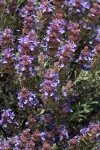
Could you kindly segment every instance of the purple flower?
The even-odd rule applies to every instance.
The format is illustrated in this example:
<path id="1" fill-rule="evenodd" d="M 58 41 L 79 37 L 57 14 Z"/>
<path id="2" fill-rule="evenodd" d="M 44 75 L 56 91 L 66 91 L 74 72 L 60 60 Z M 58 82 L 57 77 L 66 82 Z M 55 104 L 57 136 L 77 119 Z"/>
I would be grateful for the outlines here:
<path id="1" fill-rule="evenodd" d="M 69 143 L 69 147 L 72 147 L 73 148 L 77 146 L 77 145 L 80 141 L 79 136 L 75 136 L 71 139 L 70 139 Z"/>
<path id="2" fill-rule="evenodd" d="M 21 56 L 20 56 L 17 58 L 18 62 L 15 67 L 15 68 L 21 76 L 23 76 L 27 74 L 27 73 L 31 76 L 35 75 L 34 74 L 33 67 L 32 66 L 32 62 L 34 58 L 31 57 L 27 55 L 23 55 Z"/>
<path id="3" fill-rule="evenodd" d="M 72 112 L 73 112 L 70 108 L 69 104 L 67 103 L 62 104 L 60 107 L 60 111 L 62 115 L 63 113 L 63 116 L 65 116 Z"/>
<path id="4" fill-rule="evenodd" d="M 82 128 L 80 131 L 81 134 L 84 135 L 88 133 L 88 132 L 87 128 Z"/>
<path id="5" fill-rule="evenodd" d="M 45 74 L 44 77 L 45 77 L 44 82 L 39 86 L 41 86 L 41 90 L 40 91 L 42 92 L 44 99 L 46 99 L 50 97 L 55 97 L 55 93 L 57 92 L 57 87 L 59 83 L 59 78 L 58 74 L 53 72 L 52 69 L 49 68 Z"/>
<path id="6" fill-rule="evenodd" d="M 13 49 L 9 48 L 7 49 L 5 49 L 1 54 L 3 58 L 2 59 L 2 63 L 5 64 L 9 65 L 14 63 L 15 57 L 15 55 L 13 51 L 15 50 L 12 48 Z"/>
<path id="7" fill-rule="evenodd" d="M 40 135 L 42 141 L 45 141 L 46 137 L 47 132 L 46 134 L 46 132 L 41 132 Z"/>
<path id="8" fill-rule="evenodd" d="M 49 55 L 55 55 L 58 50 L 59 47 L 61 42 L 62 36 L 62 35 L 65 31 L 65 21 L 62 17 L 62 14 L 57 14 L 55 19 L 51 22 L 49 27 L 48 27 L 46 32 L 47 34 L 45 38 L 43 39 L 46 41 L 47 49 Z"/>
<path id="9" fill-rule="evenodd" d="M 17 97 L 19 101 L 18 103 L 19 107 L 20 108 L 24 109 L 24 110 L 28 108 L 33 106 L 37 106 L 38 102 L 37 97 L 36 99 L 36 94 L 35 94 L 31 92 L 26 88 L 22 88 L 22 90 L 18 93 L 18 97 Z"/>
<path id="10" fill-rule="evenodd" d="M 50 123 L 53 118 L 52 118 L 50 114 L 46 114 L 42 115 L 40 120 L 42 120 L 39 122 L 43 122 L 42 121 L 46 123 Z"/>
<path id="11" fill-rule="evenodd" d="M 92 60 L 93 54 L 92 56 L 91 50 L 90 52 L 87 46 L 85 46 L 83 50 L 82 50 L 80 55 L 78 59 L 75 61 L 79 63 L 77 64 L 80 64 L 82 66 L 84 67 L 82 68 L 89 69 L 90 68 L 90 64 Z"/>
<path id="12" fill-rule="evenodd" d="M 75 47 L 76 47 L 75 43 L 70 41 L 67 41 L 66 44 L 65 44 L 59 48 L 59 52 L 57 53 L 56 57 L 58 57 L 60 62 L 61 67 L 68 66 L 68 65 L 72 59 L 75 51 Z"/>
<path id="13" fill-rule="evenodd" d="M 1 150 L 5 149 L 9 149 L 9 141 L 1 139 L 0 140 L 0 148 Z"/>
<path id="14" fill-rule="evenodd" d="M 12 124 L 14 122 L 14 118 L 15 116 L 14 111 L 13 113 L 11 109 L 3 109 L 1 115 L 0 126 L 1 124 L 3 128 L 7 128 L 8 124 Z"/>
<path id="15" fill-rule="evenodd" d="M 58 131 L 59 135 L 59 140 L 61 141 L 65 139 L 68 139 L 69 138 L 68 133 L 68 132 L 65 127 L 64 125 L 61 125 Z"/>
<path id="16" fill-rule="evenodd" d="M 32 0 L 28 0 L 26 5 L 24 6 L 26 7 L 23 7 L 20 13 L 23 18 L 27 16 L 33 16 L 34 18 L 34 13 L 33 13 L 35 9 L 35 2 Z"/>
<path id="17" fill-rule="evenodd" d="M 1 40 L 0 45 L 4 48 L 6 48 L 14 46 L 14 38 L 13 33 L 11 29 L 5 29 L 1 32 L 0 39 Z"/>
<path id="18" fill-rule="evenodd" d="M 14 71 L 15 56 L 14 51 L 14 47 L 15 49 L 14 44 L 14 38 L 13 33 L 11 29 L 6 28 L 6 29 L 3 30 L 0 34 L 0 41 L 1 53 L 1 57 L 2 55 L 0 62 L 3 63 L 3 66 L 5 70 L 5 72 L 10 72 L 10 73 Z"/>
<path id="19" fill-rule="evenodd" d="M 44 0 L 46 1 L 41 2 L 39 7 L 37 8 L 41 11 L 39 12 L 42 12 L 43 15 L 46 11 L 46 13 L 51 12 L 54 10 L 53 4 L 52 6 L 48 0 Z"/>
<path id="20" fill-rule="evenodd" d="M 72 10 L 76 8 L 80 13 L 80 10 L 85 11 L 85 9 L 89 9 L 90 5 L 88 4 L 90 3 L 85 0 L 79 0 L 81 1 L 73 0 L 68 0 L 70 1 L 66 0 L 65 0 L 69 7 L 69 10 Z"/>
<path id="21" fill-rule="evenodd" d="M 19 42 L 18 51 L 20 54 L 29 54 L 27 55 L 31 54 L 31 51 L 37 52 L 37 48 L 39 45 L 39 43 L 38 38 L 36 34 L 32 29 L 26 36 L 19 38 Z"/>

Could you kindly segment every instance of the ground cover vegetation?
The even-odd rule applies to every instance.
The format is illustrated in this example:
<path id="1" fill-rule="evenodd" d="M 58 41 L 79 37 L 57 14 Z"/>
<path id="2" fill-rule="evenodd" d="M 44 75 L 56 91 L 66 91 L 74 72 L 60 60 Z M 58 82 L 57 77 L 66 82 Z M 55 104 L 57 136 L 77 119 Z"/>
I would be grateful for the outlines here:
<path id="1" fill-rule="evenodd" d="M 0 150 L 100 150 L 100 0 L 0 0 Z"/>

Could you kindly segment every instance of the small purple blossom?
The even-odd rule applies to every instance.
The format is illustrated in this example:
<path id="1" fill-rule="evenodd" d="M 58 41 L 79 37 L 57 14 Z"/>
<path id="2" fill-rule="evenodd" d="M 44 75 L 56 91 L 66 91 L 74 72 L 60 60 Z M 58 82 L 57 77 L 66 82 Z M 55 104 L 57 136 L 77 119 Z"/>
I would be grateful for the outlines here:
<path id="1" fill-rule="evenodd" d="M 40 122 L 50 123 L 53 118 L 53 116 L 52 118 L 50 114 L 45 114 L 41 116 L 41 121 Z"/>
<path id="2" fill-rule="evenodd" d="M 69 138 L 68 133 L 68 129 L 67 131 L 64 125 L 61 125 L 58 130 L 59 136 L 59 140 L 61 141 L 65 139 L 65 140 Z"/>
<path id="3" fill-rule="evenodd" d="M 37 48 L 39 45 L 39 43 L 38 38 L 36 34 L 32 29 L 26 36 L 19 38 L 18 52 L 21 54 L 28 54 L 28 55 L 32 53 L 30 52 L 35 52 L 36 53 L 37 52 Z"/>
<path id="4" fill-rule="evenodd" d="M 68 65 L 73 58 L 73 57 L 75 50 L 76 44 L 74 42 L 68 41 L 67 40 L 66 44 L 65 44 L 59 48 L 59 51 L 57 55 L 55 55 L 59 58 L 60 64 L 61 67 L 68 66 Z"/>
<path id="5" fill-rule="evenodd" d="M 84 67 L 82 68 L 89 69 L 90 68 L 90 64 L 92 60 L 93 55 L 91 51 L 90 52 L 87 46 L 85 46 L 83 50 L 82 50 L 80 55 L 78 59 L 75 61 L 79 63 L 78 64 L 82 65 Z"/>
<path id="6" fill-rule="evenodd" d="M 31 57 L 27 55 L 23 55 L 21 56 L 20 56 L 17 58 L 18 62 L 15 67 L 15 68 L 21 76 L 23 76 L 28 73 L 29 73 L 30 76 L 33 76 L 34 74 L 33 68 L 32 65 L 32 61 L 35 60 Z"/>
<path id="7" fill-rule="evenodd" d="M 12 47 L 14 44 L 14 38 L 13 33 L 11 29 L 10 29 L 7 28 L 3 30 L 0 34 L 0 41 L 1 39 L 0 45 L 4 48 Z"/>
<path id="8" fill-rule="evenodd" d="M 37 97 L 36 99 L 36 94 L 35 94 L 31 92 L 27 89 L 26 88 L 22 88 L 22 90 L 18 93 L 18 97 L 17 97 L 19 101 L 18 104 L 19 108 L 25 109 L 33 106 L 37 106 L 38 102 Z"/>
<path id="9" fill-rule="evenodd" d="M 67 103 L 65 103 L 61 105 L 60 108 L 60 113 L 64 115 L 62 116 L 65 116 L 74 111 L 71 109 L 69 104 Z"/>
<path id="10" fill-rule="evenodd" d="M 46 11 L 46 13 L 52 12 L 54 9 L 53 4 L 52 6 L 48 0 L 43 1 L 41 0 L 41 2 L 39 8 L 40 11 L 43 15 Z"/>
<path id="11" fill-rule="evenodd" d="M 2 63 L 5 64 L 9 65 L 14 63 L 15 57 L 15 55 L 13 51 L 15 50 L 12 48 L 13 49 L 9 48 L 9 49 L 5 49 L 2 53 L 1 56 L 2 54 Z"/>
<path id="12" fill-rule="evenodd" d="M 34 18 L 34 13 L 33 13 L 35 9 L 35 4 L 34 0 L 28 0 L 26 5 L 24 6 L 26 7 L 23 7 L 20 13 L 23 18 L 27 16 L 33 16 Z"/>
<path id="13" fill-rule="evenodd" d="M 15 116 L 14 111 L 13 113 L 11 109 L 3 109 L 1 115 L 0 126 L 1 124 L 3 128 L 7 128 L 8 125 L 13 123 L 14 122 L 14 118 Z"/>
<path id="14" fill-rule="evenodd" d="M 88 132 L 87 128 L 82 128 L 80 131 L 80 132 L 82 135 L 86 135 Z"/>
<path id="15" fill-rule="evenodd" d="M 47 99 L 49 97 L 55 97 L 55 92 L 57 92 L 57 87 L 59 83 L 59 78 L 58 74 L 52 71 L 53 70 L 49 68 L 45 74 L 44 77 L 45 77 L 44 82 L 39 86 L 41 86 L 41 90 L 40 91 L 42 92 L 44 99 Z"/>
<path id="16" fill-rule="evenodd" d="M 75 11 L 79 11 L 79 13 L 81 9 L 84 13 L 85 9 L 89 9 L 90 7 L 89 2 L 85 0 L 68 0 L 70 1 L 66 0 L 67 5 L 68 3 L 69 9 L 69 10 L 73 11 L 73 9 L 78 9 Z"/>
<path id="17" fill-rule="evenodd" d="M 62 17 L 62 14 L 57 14 L 55 19 L 51 22 L 49 27 L 48 27 L 46 32 L 47 34 L 45 38 L 44 38 L 46 42 L 48 54 L 53 55 L 55 55 L 58 50 L 58 48 L 59 48 L 62 37 L 62 35 L 65 31 L 65 21 Z M 56 49 L 56 53 L 55 51 Z"/>

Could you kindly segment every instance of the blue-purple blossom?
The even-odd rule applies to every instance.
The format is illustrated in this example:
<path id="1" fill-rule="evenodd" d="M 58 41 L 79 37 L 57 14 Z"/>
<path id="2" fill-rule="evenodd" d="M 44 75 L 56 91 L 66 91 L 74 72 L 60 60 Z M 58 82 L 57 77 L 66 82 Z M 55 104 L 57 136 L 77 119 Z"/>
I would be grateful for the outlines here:
<path id="1" fill-rule="evenodd" d="M 24 6 L 26 7 L 23 7 L 20 13 L 23 18 L 27 16 L 31 16 L 34 17 L 35 16 L 33 12 L 34 12 L 35 8 L 35 4 L 34 0 L 28 0 L 26 5 Z"/>
<path id="2" fill-rule="evenodd" d="M 60 45 L 63 33 L 65 33 L 65 20 L 63 18 L 62 14 L 57 14 L 55 19 L 51 22 L 49 27 L 47 28 L 46 32 L 47 34 L 45 38 L 44 38 L 46 42 L 46 49 L 49 55 L 55 55 L 58 50 L 58 49 Z"/>
<path id="3" fill-rule="evenodd" d="M 0 149 L 2 150 L 4 150 L 7 149 L 5 150 L 9 149 L 9 141 L 5 140 L 4 141 L 1 137 L 0 140 Z"/>
<path id="4" fill-rule="evenodd" d="M 73 112 L 72 109 L 71 109 L 69 104 L 67 103 L 65 103 L 61 105 L 60 108 L 60 114 L 63 114 L 64 117 L 68 115 L 69 113 Z"/>
<path id="5" fill-rule="evenodd" d="M 67 41 L 66 44 L 62 45 L 64 46 L 59 47 L 59 51 L 57 55 L 55 55 L 59 58 L 60 64 L 61 68 L 62 67 L 66 66 L 67 67 L 70 62 L 73 58 L 73 57 L 75 50 L 76 44 L 75 43 L 71 41 Z"/>
<path id="6" fill-rule="evenodd" d="M 53 116 L 52 118 L 50 114 L 45 114 L 43 115 L 42 115 L 40 120 L 42 121 L 40 122 L 50 123 L 53 118 Z"/>
<path id="7" fill-rule="evenodd" d="M 15 114 L 14 113 L 11 109 L 3 109 L 1 115 L 0 126 L 1 124 L 3 128 L 7 128 L 10 123 L 11 125 L 14 121 Z"/>
<path id="8" fill-rule="evenodd" d="M 18 41 L 19 39 L 18 52 L 21 54 L 26 54 L 30 55 L 32 51 L 33 52 L 37 53 L 37 50 L 38 52 L 37 48 L 39 45 L 39 43 L 38 38 L 36 34 L 32 29 L 28 34 L 24 36 L 19 38 Z"/>
<path id="9" fill-rule="evenodd" d="M 69 140 L 69 147 L 71 148 L 75 148 L 80 141 L 79 136 L 74 136 L 73 138 Z"/>
<path id="10" fill-rule="evenodd" d="M 88 128 L 82 128 L 80 131 L 80 132 L 83 136 L 87 134 L 88 132 Z"/>
<path id="11" fill-rule="evenodd" d="M 99 19 L 99 15 L 100 5 L 97 3 L 93 2 L 90 9 L 89 8 L 89 12 L 88 17 L 90 22 L 95 21 Z"/>
<path id="12" fill-rule="evenodd" d="M 59 78 L 58 74 L 52 71 L 53 70 L 49 68 L 45 74 L 44 77 L 45 77 L 44 82 L 39 86 L 41 86 L 41 90 L 40 90 L 42 93 L 44 99 L 48 99 L 50 97 L 55 97 L 55 93 L 57 92 L 57 87 L 59 83 Z"/>
<path id="13" fill-rule="evenodd" d="M 61 126 L 58 131 L 59 135 L 59 140 L 62 141 L 65 139 L 65 140 L 69 138 L 68 134 L 68 130 L 66 130 L 65 126 L 61 125 Z"/>
<path id="14" fill-rule="evenodd" d="M 13 33 L 11 29 L 6 28 L 6 30 L 5 28 L 2 32 L 1 30 L 0 37 L 1 42 L 0 40 L 0 45 L 4 48 L 12 47 L 14 45 L 13 41 L 14 43 L 14 38 Z"/>
<path id="15" fill-rule="evenodd" d="M 60 38 L 59 40 L 61 34 L 62 35 L 65 31 L 64 29 L 65 25 L 65 21 L 62 17 L 62 14 L 57 14 L 55 19 L 50 23 L 50 25 L 47 30 L 47 36 L 46 40 L 49 41 L 51 36 L 50 35 L 51 33 L 52 35 L 54 31 L 57 36 L 56 39 L 59 43 L 60 41 L 59 42 Z"/>
<path id="16" fill-rule="evenodd" d="M 18 71 L 19 75 L 23 76 L 27 74 L 27 73 L 31 76 L 35 75 L 34 74 L 33 68 L 32 65 L 32 61 L 35 59 L 27 55 L 23 55 L 21 56 L 20 56 L 17 58 L 18 62 L 15 67 L 16 70 Z"/>
<path id="17" fill-rule="evenodd" d="M 15 59 L 15 55 L 14 48 L 15 48 L 14 43 L 14 38 L 13 33 L 11 29 L 6 28 L 6 30 L 5 28 L 2 32 L 1 30 L 0 37 L 0 42 L 1 54 L 1 58 L 0 62 L 2 63 L 4 68 L 6 72 L 13 72 L 14 68 Z"/>
<path id="18" fill-rule="evenodd" d="M 15 59 L 15 55 L 13 51 L 14 51 L 13 47 L 12 49 L 8 48 L 9 49 L 6 49 L 1 53 L 2 57 L 2 63 L 8 65 L 13 64 Z"/>
<path id="19" fill-rule="evenodd" d="M 85 46 L 83 50 L 82 50 L 80 55 L 78 59 L 77 58 L 76 62 L 79 62 L 77 63 L 81 65 L 83 69 L 89 69 L 90 67 L 90 66 L 92 59 L 93 55 L 91 51 L 89 50 L 87 46 Z"/>
<path id="20" fill-rule="evenodd" d="M 65 0 L 69 7 L 69 10 L 72 11 L 74 10 L 72 9 L 76 9 L 76 13 L 78 10 L 78 12 L 85 11 L 85 9 L 89 9 L 90 6 L 88 1 L 84 0 Z"/>
<path id="21" fill-rule="evenodd" d="M 26 34 L 33 29 L 35 29 L 35 21 L 36 23 L 35 18 L 36 18 L 35 15 L 36 17 L 35 12 L 35 2 L 31 0 L 28 0 L 26 5 L 24 6 L 26 7 L 23 7 L 20 13 L 23 19 L 24 19 L 23 24 L 23 29 L 22 30 L 24 34 Z"/>
<path id="22" fill-rule="evenodd" d="M 19 91 L 18 96 L 19 97 L 17 97 L 19 101 L 18 100 L 18 104 L 19 108 L 25 109 L 30 108 L 33 106 L 35 106 L 35 108 L 38 104 L 38 100 L 36 96 L 36 93 L 35 95 L 32 91 L 31 93 L 27 88 L 23 88 Z"/>
<path id="23" fill-rule="evenodd" d="M 54 10 L 54 6 L 50 4 L 51 3 L 47 0 L 44 1 L 44 0 L 43 1 L 41 0 L 40 6 L 38 8 L 43 15 L 45 12 L 48 13 L 53 11 Z"/>

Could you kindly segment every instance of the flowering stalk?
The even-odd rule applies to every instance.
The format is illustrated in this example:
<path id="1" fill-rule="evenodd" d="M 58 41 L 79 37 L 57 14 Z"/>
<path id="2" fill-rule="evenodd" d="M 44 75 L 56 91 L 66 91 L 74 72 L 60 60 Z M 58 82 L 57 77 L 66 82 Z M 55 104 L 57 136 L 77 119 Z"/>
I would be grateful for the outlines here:
<path id="1" fill-rule="evenodd" d="M 42 92 L 42 96 L 44 100 L 47 99 L 45 100 L 49 100 L 50 96 L 52 98 L 53 97 L 56 101 L 56 97 L 57 98 L 55 94 L 56 94 L 57 90 L 57 86 L 59 83 L 59 78 L 57 73 L 53 72 L 54 71 L 50 68 L 49 68 L 44 75 L 44 82 L 39 86 L 41 86 L 41 90 L 40 91 Z"/>
<path id="2" fill-rule="evenodd" d="M 38 10 L 42 18 L 43 19 L 39 21 L 43 24 L 41 25 L 44 26 L 42 25 L 47 26 L 49 23 L 52 17 L 52 16 L 54 9 L 53 5 L 47 0 L 41 0 L 40 4 L 38 8 L 40 10 Z M 40 19 L 41 19 L 41 18 L 40 17 Z"/>
<path id="3" fill-rule="evenodd" d="M 19 108 L 24 110 L 32 107 L 32 106 L 36 106 L 35 107 L 38 105 L 38 101 L 36 97 L 36 94 L 35 94 L 31 92 L 26 88 L 22 88 L 18 94 L 18 100 L 19 100 L 18 104 Z"/>
<path id="4" fill-rule="evenodd" d="M 4 29 L 5 30 L 1 32 L 0 41 L 1 39 L 0 46 L 2 50 L 1 55 L 2 56 L 1 63 L 3 64 L 4 70 L 4 71 L 9 73 L 9 72 L 13 73 L 14 71 L 15 58 L 14 47 L 15 49 L 14 44 L 14 40 L 13 31 L 12 33 L 11 29 L 6 29 L 8 28 Z"/>
<path id="5" fill-rule="evenodd" d="M 55 19 L 50 23 L 50 25 L 47 30 L 47 35 L 45 39 L 47 43 L 47 50 L 49 55 L 54 56 L 55 56 L 55 55 L 57 52 L 60 45 L 61 39 L 62 39 L 62 35 L 65 31 L 64 30 L 65 23 L 63 17 L 62 19 L 62 14 L 57 14 Z"/>

